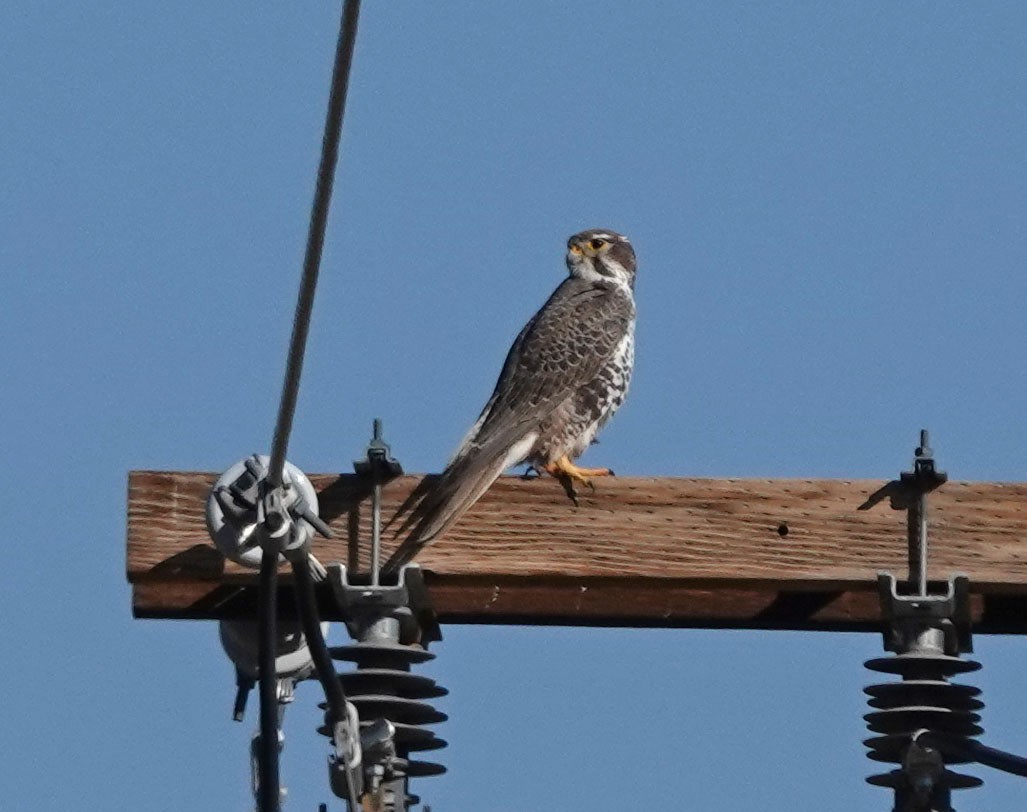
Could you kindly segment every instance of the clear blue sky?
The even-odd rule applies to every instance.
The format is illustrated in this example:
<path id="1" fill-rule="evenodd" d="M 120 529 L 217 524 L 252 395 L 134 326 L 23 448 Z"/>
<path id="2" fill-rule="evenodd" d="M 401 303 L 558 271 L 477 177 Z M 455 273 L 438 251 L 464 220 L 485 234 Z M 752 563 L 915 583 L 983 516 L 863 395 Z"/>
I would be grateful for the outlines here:
<path id="1" fill-rule="evenodd" d="M 587 226 L 613 227 L 630 235 L 640 256 L 638 358 L 633 394 L 587 459 L 633 475 L 890 477 L 908 465 L 919 427 L 930 427 L 941 465 L 956 479 L 1025 480 L 1027 230 L 1027 7 L 1021 2 L 564 3 L 367 2 L 362 21 L 335 202 L 290 458 L 308 472 L 350 470 L 377 415 L 407 471 L 438 470 L 477 413 L 517 330 L 563 276 L 564 238 Z M 217 470 L 269 446 L 316 167 L 338 11 L 335 3 L 9 2 L 0 11 L 0 265 L 4 272 L 0 405 L 8 533 L 2 585 L 4 809 L 249 810 L 247 744 L 256 719 L 231 723 L 232 677 L 212 624 L 132 621 L 124 572 L 125 473 L 134 468 Z M 878 636 L 450 627 L 429 672 L 449 687 L 447 776 L 415 783 L 436 811 L 624 808 L 886 810 L 891 796 L 862 782 L 875 767 L 863 756 L 864 659 L 881 651 Z M 988 743 L 1027 751 L 1023 640 L 978 637 Z M 287 720 L 283 776 L 295 811 L 328 799 L 325 741 L 316 735 L 315 685 L 305 685 Z M 987 786 L 956 797 L 956 808 L 1006 810 L 1022 805 L 1024 784 L 980 769 Z"/>

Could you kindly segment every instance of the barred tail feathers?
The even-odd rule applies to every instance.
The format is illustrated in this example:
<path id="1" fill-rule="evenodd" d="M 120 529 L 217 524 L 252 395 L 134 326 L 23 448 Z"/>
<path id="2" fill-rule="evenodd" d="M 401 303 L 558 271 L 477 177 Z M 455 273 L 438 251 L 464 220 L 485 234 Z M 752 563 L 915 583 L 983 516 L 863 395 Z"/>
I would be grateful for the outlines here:
<path id="1" fill-rule="evenodd" d="M 458 456 L 431 486 L 412 510 L 399 532 L 411 528 L 410 533 L 388 560 L 383 569 L 387 571 L 395 570 L 412 560 L 426 545 L 442 534 L 468 510 L 506 469 L 524 460 L 539 436 L 536 431 L 520 437 L 512 446 L 495 441 Z"/>

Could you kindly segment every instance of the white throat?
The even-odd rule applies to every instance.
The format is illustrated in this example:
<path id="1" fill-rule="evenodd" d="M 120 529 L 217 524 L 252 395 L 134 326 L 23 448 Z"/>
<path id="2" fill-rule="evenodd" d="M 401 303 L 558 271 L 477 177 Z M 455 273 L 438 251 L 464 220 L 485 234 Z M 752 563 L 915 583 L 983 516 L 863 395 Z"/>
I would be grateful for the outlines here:
<path id="1" fill-rule="evenodd" d="M 612 273 L 600 273 L 595 267 L 600 261 L 599 257 L 590 258 L 568 254 L 568 265 L 571 276 L 593 283 L 601 283 L 615 286 L 621 289 L 631 298 L 632 294 L 628 273 L 621 264 L 608 258 L 604 264 L 604 269 L 609 269 Z"/>

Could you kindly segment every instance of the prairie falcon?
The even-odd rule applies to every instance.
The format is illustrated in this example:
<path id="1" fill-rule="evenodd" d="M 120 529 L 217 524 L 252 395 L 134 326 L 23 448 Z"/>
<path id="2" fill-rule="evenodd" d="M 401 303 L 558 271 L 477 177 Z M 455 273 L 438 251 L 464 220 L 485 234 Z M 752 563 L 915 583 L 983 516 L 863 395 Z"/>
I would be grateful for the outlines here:
<path id="1" fill-rule="evenodd" d="M 424 483 L 411 499 L 412 507 L 399 532 L 411 531 L 385 566 L 392 570 L 407 562 L 462 515 L 507 468 L 523 463 L 558 478 L 573 499 L 573 483 L 591 484 L 590 478 L 613 473 L 607 468 L 579 468 L 573 462 L 593 442 L 599 430 L 622 404 L 630 384 L 634 355 L 636 257 L 628 239 L 614 231 L 592 228 L 569 238 L 566 259 L 569 274 L 520 333 L 510 349 L 492 396 L 441 475 Z"/>

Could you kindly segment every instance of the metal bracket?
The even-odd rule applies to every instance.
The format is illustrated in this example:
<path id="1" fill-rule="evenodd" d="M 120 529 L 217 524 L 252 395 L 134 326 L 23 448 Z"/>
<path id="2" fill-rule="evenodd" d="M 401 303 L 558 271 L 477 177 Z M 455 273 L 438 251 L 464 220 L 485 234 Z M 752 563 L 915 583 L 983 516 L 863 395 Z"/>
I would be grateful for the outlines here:
<path id="1" fill-rule="evenodd" d="M 353 461 L 356 475 L 372 479 L 371 584 L 377 586 L 379 582 L 381 565 L 381 500 L 382 486 L 390 480 L 403 474 L 403 469 L 399 462 L 392 457 L 390 446 L 382 440 L 382 421 L 376 417 L 373 422 L 373 436 L 368 446 L 365 459 Z"/>
<path id="2" fill-rule="evenodd" d="M 441 640 L 441 633 L 435 613 L 431 606 L 421 568 L 414 563 L 400 569 L 396 585 L 368 584 L 362 576 L 354 575 L 352 579 L 345 565 L 334 563 L 327 566 L 327 579 L 337 606 L 346 620 L 347 628 L 354 639 L 367 642 L 377 638 L 397 642 L 404 645 L 425 644 Z"/>
<path id="3" fill-rule="evenodd" d="M 329 758 L 329 781 L 333 791 L 341 797 L 353 797 L 358 798 L 364 794 L 364 768 L 359 716 L 355 705 L 346 701 L 346 718 L 335 723 L 331 733 L 334 751 Z"/>
<path id="4" fill-rule="evenodd" d="M 951 774 L 946 769 L 942 754 L 936 749 L 925 745 L 918 741 L 918 736 L 914 734 L 902 757 L 901 770 L 905 777 L 905 785 L 896 788 L 896 810 L 915 812 L 919 810 L 930 810 L 934 812 L 951 812 L 951 793 L 948 779 Z"/>
<path id="5" fill-rule="evenodd" d="M 948 475 L 936 468 L 927 430 L 921 430 L 919 446 L 915 449 L 913 470 L 901 472 L 898 480 L 890 481 L 872 495 L 860 506 L 859 510 L 867 510 L 888 497 L 891 509 L 907 511 L 907 533 L 909 568 L 909 590 L 923 596 L 927 594 L 928 530 L 927 511 L 927 494 L 944 484 L 948 479 Z"/>
<path id="6" fill-rule="evenodd" d="M 883 633 L 885 650 L 901 654 L 917 648 L 919 639 L 930 629 L 940 630 L 944 636 L 943 652 L 951 657 L 972 651 L 972 625 L 969 594 L 969 578 L 964 574 L 955 574 L 950 577 L 945 594 L 921 595 L 900 595 L 898 581 L 891 572 L 879 572 L 878 577 L 878 590 L 883 618 L 887 625 Z"/>
<path id="7" fill-rule="evenodd" d="M 367 448 L 366 459 L 354 461 L 354 466 L 356 473 L 361 476 L 372 476 L 379 482 L 384 483 L 404 473 L 401 464 L 391 456 L 391 447 L 382 440 L 382 422 L 380 418 L 375 418 L 373 422 L 373 436 Z"/>
<path id="8" fill-rule="evenodd" d="M 901 472 L 898 480 L 891 481 L 868 498 L 859 509 L 867 509 L 887 497 L 892 508 L 907 511 L 907 532 L 909 576 L 907 589 L 900 592 L 900 584 L 890 572 L 878 573 L 878 588 L 883 618 L 887 624 L 884 633 L 884 646 L 886 650 L 901 654 L 929 647 L 942 650 L 952 657 L 972 650 L 971 624 L 968 577 L 962 574 L 951 575 L 944 594 L 928 594 L 927 568 L 928 554 L 928 539 L 927 494 L 946 482 L 949 476 L 936 468 L 927 430 L 921 430 L 919 446 L 915 450 L 913 470 Z"/>

